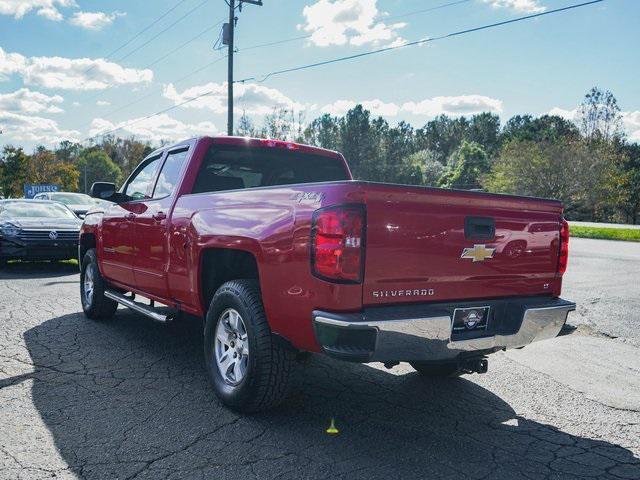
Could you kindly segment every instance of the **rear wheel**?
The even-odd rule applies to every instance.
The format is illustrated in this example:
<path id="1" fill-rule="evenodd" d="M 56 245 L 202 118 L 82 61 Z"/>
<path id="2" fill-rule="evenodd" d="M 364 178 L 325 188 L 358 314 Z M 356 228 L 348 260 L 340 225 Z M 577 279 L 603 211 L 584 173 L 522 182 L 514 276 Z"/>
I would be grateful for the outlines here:
<path id="1" fill-rule="evenodd" d="M 97 257 L 95 249 L 91 249 L 86 252 L 82 262 L 80 281 L 80 289 L 81 301 L 84 313 L 89 319 L 104 320 L 112 318 L 117 310 L 118 303 L 104 296 L 104 293 L 107 285 L 99 270 L 97 262 Z"/>
<path id="2" fill-rule="evenodd" d="M 460 374 L 460 371 L 457 363 L 451 363 L 433 364 L 418 362 L 410 362 L 411 365 L 420 375 L 428 377 L 439 377 L 456 376 Z"/>
<path id="3" fill-rule="evenodd" d="M 291 372 L 295 356 L 294 351 L 274 340 L 265 315 L 258 284 L 253 280 L 237 280 L 225 283 L 218 290 L 212 300 L 206 318 L 204 341 L 204 353 L 207 370 L 216 394 L 226 406 L 238 411 L 251 412 L 269 409 L 280 403 L 288 394 Z"/>

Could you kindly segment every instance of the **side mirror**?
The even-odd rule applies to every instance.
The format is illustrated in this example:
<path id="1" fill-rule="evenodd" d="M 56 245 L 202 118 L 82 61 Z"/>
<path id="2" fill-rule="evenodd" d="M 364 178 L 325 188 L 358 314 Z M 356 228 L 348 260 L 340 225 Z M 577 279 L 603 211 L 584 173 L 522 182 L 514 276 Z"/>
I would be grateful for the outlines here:
<path id="1" fill-rule="evenodd" d="M 100 199 L 101 200 L 108 200 L 114 196 L 116 192 L 116 188 L 115 184 L 106 182 L 96 182 L 92 185 L 89 193 L 91 197 Z"/>

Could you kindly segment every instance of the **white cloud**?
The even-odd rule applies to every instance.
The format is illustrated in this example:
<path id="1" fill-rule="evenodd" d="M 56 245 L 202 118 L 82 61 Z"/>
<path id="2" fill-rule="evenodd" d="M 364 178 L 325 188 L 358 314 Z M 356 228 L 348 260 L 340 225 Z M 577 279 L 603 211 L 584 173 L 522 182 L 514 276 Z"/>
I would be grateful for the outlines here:
<path id="1" fill-rule="evenodd" d="M 12 93 L 4 94 L 0 94 L 0 111 L 9 111 L 19 113 L 60 113 L 64 111 L 56 105 L 63 103 L 63 97 L 56 95 L 51 96 L 38 92 L 29 90 L 28 88 L 22 88 Z"/>
<path id="2" fill-rule="evenodd" d="M 109 131 L 120 127 L 118 134 L 133 135 L 141 139 L 153 142 L 170 141 L 176 141 L 196 135 L 213 135 L 221 133 L 212 122 L 205 121 L 194 124 L 190 124 L 177 120 L 166 114 L 162 114 L 149 118 L 137 118 L 116 124 L 104 119 L 98 118 L 93 120 L 90 131 L 90 136 L 98 136 Z"/>
<path id="3" fill-rule="evenodd" d="M 547 113 L 550 115 L 559 116 L 568 120 L 573 121 L 576 119 L 577 115 L 577 109 L 569 110 L 563 109 L 558 107 L 554 107 Z"/>
<path id="4" fill-rule="evenodd" d="M 317 46 L 344 45 L 348 43 L 357 46 L 368 44 L 392 43 L 396 44 L 403 41 L 396 31 L 407 25 L 403 23 L 387 24 L 378 19 L 381 13 L 376 6 L 377 0 L 318 0 L 313 4 L 304 7 L 303 12 L 305 23 L 297 27 L 310 33 L 310 42 Z"/>
<path id="5" fill-rule="evenodd" d="M 305 106 L 294 101 L 278 90 L 255 84 L 239 84 L 234 87 L 235 108 L 239 111 L 244 111 L 248 114 L 266 115 L 272 112 L 274 108 L 288 108 L 296 110 L 304 110 Z M 214 82 L 189 88 L 179 93 L 172 83 L 164 87 L 163 96 L 177 104 L 181 103 L 209 92 L 211 93 L 184 105 L 185 108 L 208 109 L 216 113 L 223 113 L 227 111 L 227 82 L 218 84 Z"/>
<path id="6" fill-rule="evenodd" d="M 26 67 L 27 62 L 25 57 L 19 54 L 15 53 L 11 53 L 5 52 L 0 46 L 0 81 L 4 81 L 11 75 L 23 71 Z"/>
<path id="7" fill-rule="evenodd" d="M 375 116 L 382 116 L 386 117 L 391 116 L 396 116 L 400 111 L 400 106 L 394 103 L 386 103 L 378 99 L 373 100 L 358 102 L 351 100 L 339 100 L 321 108 L 321 112 L 330 114 L 336 116 L 343 116 L 349 110 L 355 107 L 358 103 L 362 104 L 365 109 L 370 111 Z"/>
<path id="8" fill-rule="evenodd" d="M 623 124 L 626 131 L 628 135 L 629 140 L 633 142 L 640 142 L 640 111 L 634 111 L 630 112 L 623 112 Z"/>
<path id="9" fill-rule="evenodd" d="M 344 115 L 347 111 L 360 104 L 375 116 L 392 117 L 404 113 L 432 117 L 442 114 L 457 116 L 485 112 L 502 113 L 502 101 L 481 95 L 462 95 L 460 96 L 441 96 L 416 102 L 406 102 L 402 104 L 398 104 L 391 102 L 387 103 L 379 99 L 361 101 L 349 100 L 339 100 L 320 108 L 321 112 L 339 116 Z"/>
<path id="10" fill-rule="evenodd" d="M 118 17 L 126 15 L 125 13 L 120 12 L 116 12 L 109 14 L 102 12 L 85 12 L 81 11 L 79 12 L 75 12 L 70 20 L 70 23 L 85 29 L 97 31 L 112 24 L 114 20 Z"/>
<path id="11" fill-rule="evenodd" d="M 421 116 L 434 117 L 441 114 L 446 114 L 454 116 L 469 115 L 484 112 L 502 113 L 502 101 L 489 97 L 478 95 L 462 95 L 460 96 L 440 96 L 416 102 L 407 102 L 400 104 L 391 102 L 387 103 L 379 99 L 361 101 L 349 100 L 339 100 L 320 108 L 321 112 L 339 116 L 343 115 L 349 110 L 359 104 L 371 112 L 374 116 L 393 117 L 403 113 L 407 113 Z"/>
<path id="12" fill-rule="evenodd" d="M 32 10 L 36 10 L 38 15 L 42 16 L 51 20 L 58 21 L 62 20 L 63 16 L 59 11 L 57 7 L 73 7 L 77 6 L 75 0 L 0 0 L 0 15 L 10 15 L 17 19 L 21 18 Z"/>
<path id="13" fill-rule="evenodd" d="M 34 85 L 54 89 L 81 90 L 98 90 L 117 85 L 147 83 L 153 79 L 153 73 L 150 69 L 142 70 L 122 67 L 118 64 L 102 59 L 95 59 L 85 58 L 73 59 L 62 57 L 28 57 L 15 53 L 5 52 L 0 46 L 0 80 L 6 79 L 11 74 L 21 74 L 26 85 Z"/>
<path id="14" fill-rule="evenodd" d="M 60 128 L 55 120 L 45 118 L 32 115 L 25 115 L 3 111 L 0 111 L 0 127 L 5 135 L 15 141 L 34 142 L 49 145 L 54 145 L 64 140 L 79 141 L 79 132 L 74 130 L 64 130 Z"/>
<path id="15" fill-rule="evenodd" d="M 546 7 L 542 6 L 539 0 L 483 0 L 484 2 L 489 4 L 495 8 L 507 8 L 512 9 L 519 12 L 526 13 L 540 13 L 546 10 Z"/>
<path id="16" fill-rule="evenodd" d="M 111 105 L 111 103 L 107 101 L 102 100 L 98 100 L 96 103 L 97 106 L 107 106 Z"/>
<path id="17" fill-rule="evenodd" d="M 37 15 L 41 16 L 53 21 L 59 21 L 63 20 L 63 16 L 60 12 L 60 11 L 55 8 L 49 7 L 45 8 L 43 8 L 39 10 L 38 9 Z"/>
<path id="18" fill-rule="evenodd" d="M 402 105 L 402 110 L 416 115 L 434 116 L 442 114 L 455 115 L 466 115 L 484 112 L 502 113 L 502 101 L 490 97 L 479 95 L 461 95 L 459 96 L 440 96 L 418 102 L 407 102 Z"/>

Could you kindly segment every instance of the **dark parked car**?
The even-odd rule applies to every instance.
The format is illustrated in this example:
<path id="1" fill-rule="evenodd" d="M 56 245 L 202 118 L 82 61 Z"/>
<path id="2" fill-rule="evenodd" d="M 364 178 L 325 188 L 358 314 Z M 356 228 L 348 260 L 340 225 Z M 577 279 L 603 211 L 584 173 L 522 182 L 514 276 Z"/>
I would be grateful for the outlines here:
<path id="1" fill-rule="evenodd" d="M 36 195 L 33 199 L 42 200 L 50 200 L 62 203 L 68 207 L 77 215 L 82 219 L 88 211 L 96 207 L 100 203 L 88 195 L 79 193 L 65 192 L 44 192 Z"/>
<path id="2" fill-rule="evenodd" d="M 0 264 L 12 259 L 33 260 L 57 260 L 76 258 L 81 220 L 65 205 L 53 201 L 18 199 L 16 200 L 0 200 Z"/>

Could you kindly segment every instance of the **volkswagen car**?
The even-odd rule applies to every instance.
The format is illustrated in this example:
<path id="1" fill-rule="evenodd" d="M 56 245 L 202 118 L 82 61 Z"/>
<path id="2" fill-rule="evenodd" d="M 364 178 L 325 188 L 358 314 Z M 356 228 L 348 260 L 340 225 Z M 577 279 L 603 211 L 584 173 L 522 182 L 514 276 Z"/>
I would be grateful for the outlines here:
<path id="1" fill-rule="evenodd" d="M 62 203 L 71 209 L 75 214 L 81 218 L 83 218 L 89 210 L 93 209 L 98 204 L 95 199 L 86 194 L 69 192 L 44 192 L 36 195 L 33 199 L 42 200 L 50 200 Z"/>
<path id="2" fill-rule="evenodd" d="M 14 200 L 0 200 L 0 263 L 5 263 L 9 260 L 62 260 L 76 258 L 79 234 L 82 221 L 69 208 L 58 202 L 43 200 L 16 199 Z"/>

